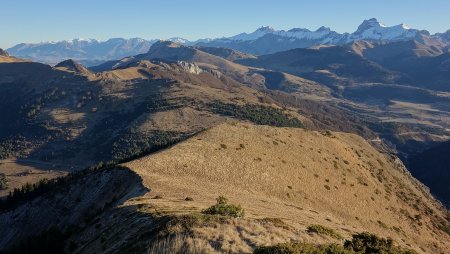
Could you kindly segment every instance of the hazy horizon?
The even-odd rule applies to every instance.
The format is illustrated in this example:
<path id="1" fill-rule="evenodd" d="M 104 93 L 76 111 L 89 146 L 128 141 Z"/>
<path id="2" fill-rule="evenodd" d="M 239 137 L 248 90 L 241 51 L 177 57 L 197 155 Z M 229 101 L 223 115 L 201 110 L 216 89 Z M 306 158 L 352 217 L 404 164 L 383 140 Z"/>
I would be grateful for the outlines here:
<path id="1" fill-rule="evenodd" d="M 370 3 L 352 0 L 338 2 L 326 0 L 318 1 L 313 3 L 304 1 L 274 1 L 262 3 L 254 0 L 246 1 L 231 1 L 218 3 L 201 0 L 188 2 L 175 0 L 170 4 L 164 1 L 136 1 L 125 6 L 122 1 L 110 1 L 100 0 L 95 2 L 84 0 L 75 3 L 66 1 L 46 0 L 38 2 L 5 0 L 0 11 L 0 48 L 9 48 L 19 43 L 34 43 L 48 41 L 70 40 L 76 38 L 105 40 L 120 37 L 124 38 L 163 39 L 179 37 L 191 40 L 229 36 L 244 32 L 252 32 L 260 26 L 270 26 L 278 30 L 287 30 L 293 28 L 306 28 L 314 31 L 321 26 L 326 26 L 340 33 L 353 32 L 364 19 L 375 18 L 389 26 L 404 23 L 415 29 L 425 29 L 433 33 L 446 31 L 450 22 L 450 2 L 441 0 L 435 1 L 433 5 L 419 1 L 390 1 L 384 0 Z"/>

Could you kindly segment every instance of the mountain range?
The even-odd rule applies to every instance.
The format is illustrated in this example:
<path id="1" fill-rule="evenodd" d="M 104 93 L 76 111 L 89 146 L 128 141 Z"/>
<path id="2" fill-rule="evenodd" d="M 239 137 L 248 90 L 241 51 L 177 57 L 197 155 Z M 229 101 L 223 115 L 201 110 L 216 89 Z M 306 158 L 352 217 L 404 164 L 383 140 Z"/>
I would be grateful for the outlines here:
<path id="1" fill-rule="evenodd" d="M 44 42 L 35 44 L 31 43 L 21 43 L 7 50 L 12 55 L 54 65 L 66 59 L 75 59 L 88 66 L 92 65 L 96 65 L 109 60 L 122 58 L 127 56 L 139 54 L 148 51 L 148 50 L 154 41 L 137 38 L 126 39 L 120 38 L 114 38 L 104 41 L 100 41 L 93 39 L 74 39 L 69 41 L 49 42 Z"/>
<path id="2" fill-rule="evenodd" d="M 270 27 L 262 27 L 251 33 L 242 33 L 234 36 L 212 39 L 203 39 L 192 41 L 177 37 L 168 40 L 178 43 L 191 46 L 195 45 L 200 46 L 232 48 L 247 53 L 259 55 L 273 53 L 295 48 L 306 48 L 317 45 L 342 45 L 357 41 L 365 40 L 383 42 L 415 40 L 428 46 L 433 46 L 436 50 L 448 52 L 450 43 L 450 30 L 444 33 L 439 33 L 431 35 L 428 31 L 413 29 L 404 24 L 388 27 L 383 24 L 376 19 L 364 20 L 355 32 L 340 34 L 326 27 L 321 27 L 314 32 L 304 28 L 294 28 L 287 31 L 274 29 Z M 76 39 L 68 41 L 34 43 L 21 43 L 6 50 L 12 55 L 54 65 L 59 62 L 71 58 L 87 66 L 94 66 L 106 61 L 119 59 L 128 56 L 145 53 L 156 40 L 148 40 L 137 38 L 127 39 L 115 38 L 104 41 Z"/>

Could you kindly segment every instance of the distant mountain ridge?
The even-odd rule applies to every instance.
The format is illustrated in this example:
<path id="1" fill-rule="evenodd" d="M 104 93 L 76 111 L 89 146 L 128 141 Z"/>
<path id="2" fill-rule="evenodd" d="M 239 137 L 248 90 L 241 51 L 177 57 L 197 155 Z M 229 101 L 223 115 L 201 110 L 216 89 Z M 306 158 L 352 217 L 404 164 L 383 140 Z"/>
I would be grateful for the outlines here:
<path id="1" fill-rule="evenodd" d="M 228 38 L 216 39 L 219 40 L 244 41 L 249 41 L 258 39 L 268 34 L 272 34 L 277 36 L 303 40 L 320 41 L 320 44 L 337 44 L 346 43 L 357 40 L 369 39 L 382 40 L 393 40 L 397 39 L 401 40 L 413 38 L 421 31 L 409 28 L 407 25 L 403 24 L 391 27 L 387 27 L 376 19 L 372 18 L 363 22 L 354 33 L 348 33 L 340 34 L 327 27 L 323 26 L 314 31 L 303 28 L 294 28 L 287 31 L 281 30 L 276 30 L 268 26 L 264 26 L 249 34 L 243 33 Z M 422 32 L 430 34 L 424 30 Z"/>
<path id="2" fill-rule="evenodd" d="M 354 33 L 339 33 L 323 26 L 314 31 L 303 28 L 294 28 L 287 31 L 283 30 L 276 30 L 268 26 L 264 26 L 251 33 L 242 33 L 229 37 L 210 39 L 202 39 L 191 41 L 178 37 L 174 37 L 166 40 L 190 46 L 219 47 L 234 49 L 245 53 L 258 55 L 274 53 L 296 48 L 307 48 L 318 45 L 343 45 L 359 41 L 393 42 L 415 40 L 423 44 L 436 47 L 440 50 L 448 51 L 450 46 L 450 30 L 443 33 L 438 33 L 431 35 L 428 31 L 411 28 L 404 24 L 388 26 L 373 18 L 363 21 Z M 76 39 L 68 41 L 33 43 L 22 43 L 6 50 L 13 56 L 30 59 L 49 64 L 55 64 L 67 59 L 73 59 L 87 66 L 93 66 L 107 61 L 120 59 L 124 57 L 146 53 L 152 44 L 159 40 L 148 40 L 140 38 L 125 39 L 121 38 L 115 38 L 105 41 L 101 41 L 93 39 Z"/>
<path id="3" fill-rule="evenodd" d="M 135 55 L 147 52 L 150 47 L 156 40 L 146 40 L 139 38 L 124 39 L 122 38 L 113 38 L 105 41 L 101 41 L 93 39 L 74 39 L 70 41 L 65 40 L 56 42 L 28 43 L 22 43 L 6 50 L 12 55 L 18 57 L 25 58 L 53 65 L 68 59 L 73 59 L 87 66 L 96 65 L 109 60 L 121 58 L 132 55 Z"/>
<path id="4" fill-rule="evenodd" d="M 341 34 L 328 28 L 323 26 L 314 31 L 302 28 L 295 28 L 287 31 L 281 30 L 276 30 L 270 27 L 262 27 L 251 33 L 243 33 L 227 38 L 221 38 L 212 40 L 205 42 L 197 42 L 195 45 L 213 47 L 223 47 L 235 49 L 243 52 L 258 55 L 274 53 L 295 48 L 306 48 L 318 45 L 343 45 L 364 40 L 368 41 L 387 42 L 393 42 L 415 40 L 427 45 L 432 45 L 439 48 L 448 49 L 450 45 L 450 31 L 443 33 L 439 33 L 432 35 L 426 30 L 413 29 L 404 24 L 388 27 L 373 17 L 372 19 L 364 20 L 355 32 Z"/>

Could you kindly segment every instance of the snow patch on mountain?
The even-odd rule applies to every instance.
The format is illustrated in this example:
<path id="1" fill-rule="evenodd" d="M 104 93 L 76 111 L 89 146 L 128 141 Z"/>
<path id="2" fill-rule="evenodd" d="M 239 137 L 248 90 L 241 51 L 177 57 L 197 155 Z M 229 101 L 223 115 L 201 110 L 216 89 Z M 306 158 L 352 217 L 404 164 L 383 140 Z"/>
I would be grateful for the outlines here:
<path id="1" fill-rule="evenodd" d="M 251 33 L 243 33 L 226 38 L 220 38 L 208 41 L 227 41 L 231 42 L 236 41 L 251 41 L 259 39 L 268 34 L 272 34 L 277 36 L 300 40 L 319 40 L 318 43 L 327 44 L 333 44 L 346 43 L 358 40 L 407 40 L 415 37 L 420 31 L 416 29 L 412 29 L 408 26 L 404 24 L 389 27 L 374 18 L 364 21 L 355 32 L 350 34 L 348 33 L 340 34 L 327 27 L 321 27 L 314 31 L 303 28 L 294 28 L 287 31 L 281 30 L 276 30 L 271 27 L 267 26 L 262 27 Z"/>
<path id="2" fill-rule="evenodd" d="M 262 26 L 255 31 L 251 33 L 243 33 L 227 38 L 226 39 L 238 41 L 245 41 L 254 40 L 259 38 L 267 34 L 271 34 L 277 32 L 272 27 L 268 26 Z"/>
<path id="3" fill-rule="evenodd" d="M 346 40 L 348 42 L 359 40 L 406 40 L 414 38 L 419 32 L 419 30 L 409 28 L 408 26 L 404 24 L 388 27 L 383 24 L 376 19 L 372 19 L 366 20 L 358 27 L 357 31 L 350 35 Z"/>
<path id="4" fill-rule="evenodd" d="M 404 24 L 393 26 L 387 26 L 373 17 L 362 22 L 354 33 L 339 33 L 323 26 L 314 31 L 304 28 L 295 28 L 288 30 L 276 30 L 269 26 L 263 26 L 250 33 L 241 33 L 233 36 L 213 39 L 209 38 L 192 41 L 179 37 L 174 37 L 167 40 L 188 46 L 222 47 L 235 49 L 244 52 L 254 54 L 266 54 L 296 48 L 305 48 L 317 45 L 341 45 L 352 42 L 365 40 L 392 41 L 404 41 L 413 39 L 433 44 L 439 43 L 445 45 L 450 45 L 450 32 L 441 33 L 430 35 L 429 31 L 413 29 Z M 139 38 L 126 39 L 122 38 L 114 38 L 104 41 L 93 39 L 80 39 L 34 43 L 21 43 L 7 50 L 13 56 L 51 64 L 55 64 L 64 60 L 71 58 L 88 67 L 105 61 L 114 60 L 129 56 L 145 53 L 156 40 L 147 40 Z"/>

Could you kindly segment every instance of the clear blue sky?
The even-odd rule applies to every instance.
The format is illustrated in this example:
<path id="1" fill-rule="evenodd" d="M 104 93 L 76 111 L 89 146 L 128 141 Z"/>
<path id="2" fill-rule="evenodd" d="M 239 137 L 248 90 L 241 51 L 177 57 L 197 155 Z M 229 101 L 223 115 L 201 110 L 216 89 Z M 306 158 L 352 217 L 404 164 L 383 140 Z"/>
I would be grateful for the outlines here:
<path id="1" fill-rule="evenodd" d="M 304 0 L 163 0 L 13 0 L 0 0 L 0 47 L 7 48 L 21 42 L 35 42 L 76 38 L 88 38 L 105 39 L 115 37 L 139 37 L 147 39 L 160 38 L 168 38 L 177 36 L 189 39 L 228 36 L 243 32 L 250 32 L 263 25 L 269 25 L 277 29 L 289 29 L 295 27 L 315 29 L 323 25 L 340 32 L 353 32 L 364 19 L 375 17 L 387 25 L 405 23 L 415 28 L 428 30 L 433 33 L 450 30 L 450 0 Z"/>

